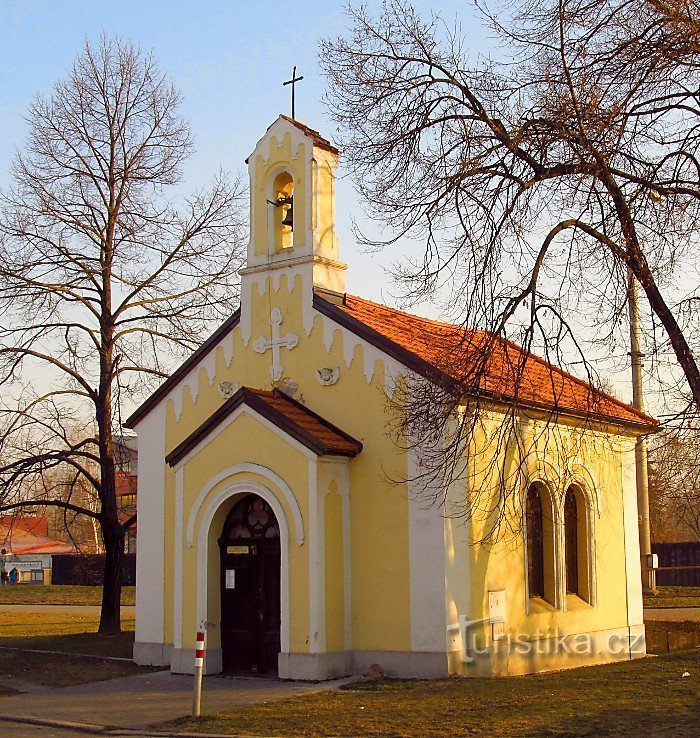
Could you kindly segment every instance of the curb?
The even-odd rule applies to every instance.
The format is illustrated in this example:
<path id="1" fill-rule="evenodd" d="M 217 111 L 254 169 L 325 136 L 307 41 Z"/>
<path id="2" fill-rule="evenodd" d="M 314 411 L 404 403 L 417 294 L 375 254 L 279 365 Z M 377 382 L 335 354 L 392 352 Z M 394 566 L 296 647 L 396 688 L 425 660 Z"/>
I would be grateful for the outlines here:
<path id="1" fill-rule="evenodd" d="M 0 722 L 40 726 L 45 727 L 61 728 L 91 735 L 112 736 L 116 738 L 132 736 L 140 738 L 268 738 L 264 736 L 249 734 L 233 734 L 180 732 L 176 733 L 134 728 L 122 728 L 111 726 L 53 719 L 48 719 L 6 714 L 0 714 Z"/>
<path id="2" fill-rule="evenodd" d="M 70 729 L 78 732 L 96 735 L 103 734 L 106 730 L 105 726 L 80 722 L 38 718 L 27 716 L 23 716 L 4 714 L 0 714 L 0 721 L 18 724 L 23 724 Z"/>

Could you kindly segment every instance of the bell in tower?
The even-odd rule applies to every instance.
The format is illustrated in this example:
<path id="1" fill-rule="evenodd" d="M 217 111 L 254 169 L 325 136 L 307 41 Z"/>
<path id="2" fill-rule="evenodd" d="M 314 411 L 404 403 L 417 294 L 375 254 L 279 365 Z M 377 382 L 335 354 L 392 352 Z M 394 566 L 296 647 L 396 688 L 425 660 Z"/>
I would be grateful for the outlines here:
<path id="1" fill-rule="evenodd" d="M 335 226 L 334 183 L 339 151 L 317 132 L 294 119 L 281 115 L 268 129 L 247 161 L 249 166 L 251 205 L 251 223 L 247 265 L 241 272 L 245 282 L 260 280 L 263 275 L 287 273 L 290 279 L 302 274 L 311 294 L 313 286 L 336 292 L 343 292 L 345 265 L 340 262 Z"/>
<path id="2" fill-rule="evenodd" d="M 282 226 L 290 228 L 293 232 L 293 197 L 292 196 L 283 199 L 283 201 L 277 204 L 283 205 L 287 205 L 286 214 L 282 222 Z"/>

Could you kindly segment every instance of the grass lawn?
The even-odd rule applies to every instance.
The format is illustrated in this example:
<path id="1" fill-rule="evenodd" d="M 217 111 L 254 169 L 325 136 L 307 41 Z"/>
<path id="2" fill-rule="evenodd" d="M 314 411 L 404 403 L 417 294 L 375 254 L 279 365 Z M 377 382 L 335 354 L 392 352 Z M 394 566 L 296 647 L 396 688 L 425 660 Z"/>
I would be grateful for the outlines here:
<path id="1" fill-rule="evenodd" d="M 695 606 L 700 607 L 700 587 L 663 586 L 665 587 L 659 587 L 659 593 L 655 596 L 648 596 L 644 598 L 644 608 L 673 607 L 691 607 Z"/>
<path id="2" fill-rule="evenodd" d="M 208 714 L 197 720 L 183 719 L 169 723 L 167 727 L 185 731 L 283 736 L 391 736 L 414 738 L 426 736 L 597 736 L 624 735 L 647 736 L 696 736 L 700 717 L 700 651 L 690 651 L 617 664 L 575 669 L 555 673 L 496 679 L 473 678 L 436 681 L 390 681 L 353 684 L 344 690 L 325 692 L 278 702 L 242 707 L 231 712 Z M 691 677 L 681 677 L 686 670 Z"/>
<path id="3" fill-rule="evenodd" d="M 43 604 L 66 605 L 101 605 L 102 587 L 85 586 L 55 585 L 47 586 L 26 584 L 0 587 L 0 604 Z M 121 605 L 135 605 L 135 587 L 122 587 Z"/>
<path id="4" fill-rule="evenodd" d="M 0 676 L 34 684 L 52 687 L 61 687 L 116 678 L 153 671 L 151 667 L 139 667 L 132 663 L 80 657 L 30 653 L 23 651 L 0 651 Z"/>
<path id="5" fill-rule="evenodd" d="M 134 635 L 134 619 L 123 619 L 122 624 L 124 632 L 116 636 L 101 636 L 97 634 L 98 618 L 93 615 L 32 614 L 0 612 L 0 676 L 41 685 L 59 687 L 154 671 L 150 668 L 139 667 L 132 663 L 54 654 L 37 654 L 24 650 L 4 650 L 9 647 L 20 649 L 33 649 L 130 658 Z"/>
<path id="6" fill-rule="evenodd" d="M 27 649 L 52 650 L 66 652 L 130 658 L 134 637 L 134 620 L 122 618 L 123 633 L 113 636 L 103 636 L 96 634 L 99 621 L 97 615 L 38 613 L 21 613 L 0 611 L 0 647 L 13 647 Z"/>

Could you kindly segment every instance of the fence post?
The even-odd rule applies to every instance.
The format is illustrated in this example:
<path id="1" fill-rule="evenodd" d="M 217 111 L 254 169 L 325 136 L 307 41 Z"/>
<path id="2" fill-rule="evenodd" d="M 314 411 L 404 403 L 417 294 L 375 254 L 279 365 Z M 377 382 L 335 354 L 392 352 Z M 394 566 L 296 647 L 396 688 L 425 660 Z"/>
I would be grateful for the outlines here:
<path id="1" fill-rule="evenodd" d="M 203 625 L 201 630 L 197 632 L 197 636 L 195 656 L 193 701 L 192 712 L 192 716 L 196 718 L 200 716 L 201 706 L 201 694 L 203 667 L 205 644 L 205 631 Z"/>

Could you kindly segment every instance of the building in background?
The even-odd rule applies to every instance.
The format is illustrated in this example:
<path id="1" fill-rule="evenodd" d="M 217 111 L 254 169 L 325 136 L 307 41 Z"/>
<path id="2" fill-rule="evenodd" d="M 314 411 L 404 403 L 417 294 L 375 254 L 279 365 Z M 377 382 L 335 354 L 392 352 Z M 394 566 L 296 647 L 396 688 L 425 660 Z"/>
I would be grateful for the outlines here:
<path id="1" fill-rule="evenodd" d="M 138 453 L 137 439 L 135 435 L 120 435 L 115 442 L 115 449 L 116 461 L 118 469 L 115 473 L 115 488 L 120 519 L 122 522 L 133 516 L 136 512 L 137 499 Z M 125 553 L 136 553 L 136 545 L 137 525 L 135 524 L 128 528 L 125 544 Z"/>
<path id="2" fill-rule="evenodd" d="M 48 535 L 48 519 L 43 516 L 2 516 L 0 520 L 0 560 L 5 566 L 8 572 L 15 568 L 19 570 L 19 583 L 51 584 L 52 557 L 56 554 L 73 554 L 77 552 L 74 544 L 55 539 Z"/>

